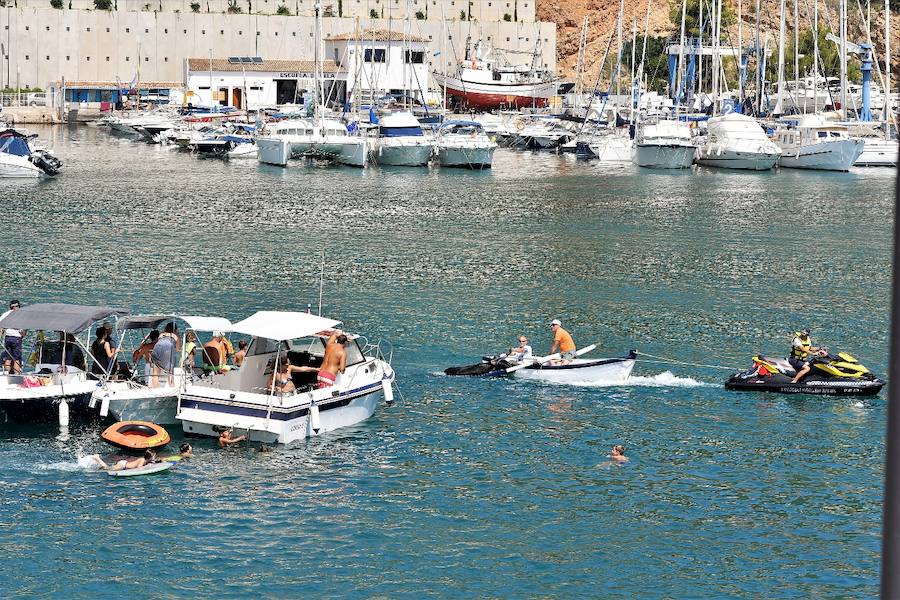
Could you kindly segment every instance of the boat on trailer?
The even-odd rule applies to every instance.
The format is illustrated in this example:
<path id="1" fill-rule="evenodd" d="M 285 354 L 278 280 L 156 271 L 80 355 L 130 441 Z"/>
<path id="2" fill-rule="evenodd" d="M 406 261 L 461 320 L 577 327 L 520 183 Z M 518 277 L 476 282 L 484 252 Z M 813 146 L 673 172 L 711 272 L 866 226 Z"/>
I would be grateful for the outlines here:
<path id="1" fill-rule="evenodd" d="M 223 427 L 246 433 L 251 440 L 269 443 L 290 443 L 362 422 L 372 416 L 382 396 L 388 403 L 393 400 L 394 371 L 378 345 L 360 344 L 361 336 L 348 335 L 346 368 L 331 387 L 318 389 L 315 371 L 293 372 L 291 376 L 296 390 L 285 393 L 276 392 L 269 384 L 270 377 L 287 358 L 292 366 L 316 368 L 321 365 L 327 339 L 341 322 L 307 313 L 268 311 L 261 311 L 231 326 L 231 331 L 251 336 L 241 368 L 214 374 L 189 384 L 180 397 L 177 415 L 187 436 L 218 436 Z"/>
<path id="2" fill-rule="evenodd" d="M 62 425 L 68 425 L 70 408 L 80 412 L 87 412 L 89 399 L 98 386 L 98 380 L 87 372 L 85 359 L 92 358 L 85 340 L 89 339 L 91 325 L 108 318 L 128 315 L 128 310 L 103 306 L 90 306 L 53 303 L 44 303 L 26 306 L 10 313 L 0 321 L 0 329 L 37 330 L 47 332 L 58 332 L 62 334 L 59 342 L 45 341 L 36 348 L 36 361 L 33 369 L 25 373 L 0 375 L 0 408 L 9 419 L 19 423 L 57 421 Z M 76 337 L 83 332 L 87 333 L 84 340 Z"/>
<path id="3" fill-rule="evenodd" d="M 179 395 L 195 375 L 192 369 L 183 367 L 187 354 L 187 333 L 192 330 L 195 334 L 229 330 L 232 324 L 228 319 L 217 317 L 166 315 L 135 315 L 124 317 L 117 322 L 117 329 L 120 333 L 120 346 L 125 347 L 130 332 L 158 329 L 168 322 L 180 322 L 185 326 L 181 334 L 181 350 L 177 356 L 171 386 L 167 377 L 159 376 L 160 381 L 154 382 L 147 368 L 139 373 L 135 368 L 124 378 L 107 378 L 102 380 L 94 390 L 90 402 L 91 408 L 98 408 L 101 418 L 110 415 L 118 421 L 146 421 L 162 424 L 175 424 L 179 422 L 176 416 Z M 203 347 L 197 342 L 198 352 Z"/>

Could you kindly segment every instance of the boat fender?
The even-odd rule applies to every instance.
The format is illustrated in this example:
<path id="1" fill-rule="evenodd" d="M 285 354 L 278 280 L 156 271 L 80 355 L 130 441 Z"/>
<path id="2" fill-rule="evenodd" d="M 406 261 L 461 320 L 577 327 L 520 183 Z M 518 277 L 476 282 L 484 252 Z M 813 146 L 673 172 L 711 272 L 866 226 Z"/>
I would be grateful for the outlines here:
<path id="1" fill-rule="evenodd" d="M 392 386 L 391 381 L 387 379 L 382 379 L 382 385 L 385 401 L 388 404 L 392 404 L 394 400 Z"/>
<path id="2" fill-rule="evenodd" d="M 58 415 L 59 425 L 61 428 L 65 428 L 69 426 L 69 407 L 67 401 L 60 401 L 58 409 Z"/>
<path id="3" fill-rule="evenodd" d="M 108 416 L 109 410 L 110 399 L 110 395 L 107 391 L 103 396 L 101 402 L 100 413 L 99 413 L 102 418 Z"/>
<path id="4" fill-rule="evenodd" d="M 314 434 L 318 434 L 321 428 L 320 418 L 319 414 L 319 410 L 317 405 L 314 401 L 310 407 L 309 413 L 310 415 L 310 428 Z"/>

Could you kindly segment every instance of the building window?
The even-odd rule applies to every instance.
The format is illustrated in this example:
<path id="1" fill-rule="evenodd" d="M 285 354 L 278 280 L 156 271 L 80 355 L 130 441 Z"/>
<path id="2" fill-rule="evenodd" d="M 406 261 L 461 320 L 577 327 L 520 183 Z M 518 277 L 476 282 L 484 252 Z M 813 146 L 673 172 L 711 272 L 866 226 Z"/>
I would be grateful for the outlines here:
<path id="1" fill-rule="evenodd" d="M 50 31 L 50 27 L 48 26 L 46 26 L 46 31 Z"/>
<path id="2" fill-rule="evenodd" d="M 90 61 L 90 57 L 88 55 L 86 58 L 87 63 L 88 62 Z"/>
<path id="3" fill-rule="evenodd" d="M 145 34 L 148 34 L 149 33 L 149 29 L 147 28 L 145 28 Z"/>
<path id="4" fill-rule="evenodd" d="M 509 43 L 510 39 L 508 36 L 506 39 L 507 43 L 508 41 Z"/>
<path id="5" fill-rule="evenodd" d="M 126 33 L 130 33 L 130 28 L 126 27 L 125 30 Z"/>
<path id="6" fill-rule="evenodd" d="M 204 29 L 202 30 L 201 31 L 201 35 L 205 35 L 205 29 Z"/>
<path id="7" fill-rule="evenodd" d="M 126 62 L 130 62 L 130 57 L 128 56 L 126 56 L 125 59 Z"/>
<path id="8" fill-rule="evenodd" d="M 166 27 L 164 30 L 164 34 L 168 34 L 168 30 Z"/>
<path id="9" fill-rule="evenodd" d="M 224 30 L 220 30 L 220 35 L 224 35 Z"/>
<path id="10" fill-rule="evenodd" d="M 109 62 L 110 61 L 110 57 L 108 56 L 106 57 L 105 58 L 106 62 Z"/>
<path id="11" fill-rule="evenodd" d="M 242 36 L 242 32 L 240 29 L 238 32 L 239 37 L 241 34 Z"/>
<path id="12" fill-rule="evenodd" d="M 50 56 L 48 55 L 46 55 L 46 60 L 48 61 L 50 60 Z"/>
<path id="13" fill-rule="evenodd" d="M 250 88 L 248 88 L 252 91 L 262 91 L 263 87 L 261 86 L 250 86 Z"/>
<path id="14" fill-rule="evenodd" d="M 66 55 L 66 61 L 70 61 L 70 56 L 68 55 Z"/>
<path id="15" fill-rule="evenodd" d="M 296 37 L 296 32 L 292 32 L 293 37 Z"/>
<path id="16" fill-rule="evenodd" d="M 68 32 L 70 31 L 70 27 L 68 26 L 66 26 L 66 31 Z M 8 30 L 8 25 L 7 28 Z"/>
<path id="17" fill-rule="evenodd" d="M 87 27 L 86 30 L 86 32 L 90 32 L 91 31 L 90 27 Z"/>
<path id="18" fill-rule="evenodd" d="M 110 28 L 107 27 L 106 30 L 107 34 L 108 33 L 110 32 Z"/>
<path id="19" fill-rule="evenodd" d="M 184 29 L 183 32 L 183 34 L 187 35 L 186 34 L 188 33 L 186 29 Z"/>
<path id="20" fill-rule="evenodd" d="M 278 35 L 278 32 L 276 32 L 278 31 L 274 32 L 274 34 L 277 38 Z"/>
<path id="21" fill-rule="evenodd" d="M 29 31 L 30 29 L 30 27 L 26 25 L 25 27 L 25 31 Z M 89 32 L 89 29 L 88 30 Z"/>
<path id="22" fill-rule="evenodd" d="M 145 62 L 149 62 L 149 57 L 146 57 L 145 55 Z"/>
<path id="23" fill-rule="evenodd" d="M 365 49 L 364 56 L 364 62 L 386 63 L 386 49 Z"/>
<path id="24" fill-rule="evenodd" d="M 409 64 L 424 64 L 424 51 L 412 51 L 408 50 L 405 54 L 405 62 Z"/>
<path id="25" fill-rule="evenodd" d="M 29 55 L 25 55 L 25 59 L 27 62 L 30 58 Z"/>
<path id="26" fill-rule="evenodd" d="M 168 62 L 168 57 L 164 57 L 164 62 Z"/>

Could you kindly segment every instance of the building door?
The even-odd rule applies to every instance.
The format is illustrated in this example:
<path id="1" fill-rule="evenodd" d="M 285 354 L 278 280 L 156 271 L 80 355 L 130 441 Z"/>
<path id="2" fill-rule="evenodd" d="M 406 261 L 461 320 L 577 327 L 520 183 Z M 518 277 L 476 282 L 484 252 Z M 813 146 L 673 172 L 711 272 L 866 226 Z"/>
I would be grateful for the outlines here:
<path id="1" fill-rule="evenodd" d="M 276 86 L 276 104 L 286 104 L 298 101 L 296 97 L 297 89 L 297 83 L 296 79 L 291 79 L 287 80 L 275 80 Z"/>
<path id="2" fill-rule="evenodd" d="M 238 109 L 243 109 L 242 96 L 242 88 L 232 88 L 232 103 L 231 105 Z"/>

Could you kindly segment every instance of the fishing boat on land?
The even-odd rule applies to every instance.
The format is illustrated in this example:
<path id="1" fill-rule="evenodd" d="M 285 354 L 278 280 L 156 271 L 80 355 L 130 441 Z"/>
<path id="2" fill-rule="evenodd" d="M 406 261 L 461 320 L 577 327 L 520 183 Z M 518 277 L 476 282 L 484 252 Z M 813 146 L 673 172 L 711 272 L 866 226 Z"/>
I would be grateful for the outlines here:
<path id="1" fill-rule="evenodd" d="M 56 342 L 45 340 L 35 348 L 33 369 L 26 373 L 0 375 L 0 407 L 10 420 L 21 423 L 59 420 L 60 425 L 68 425 L 70 408 L 80 412 L 87 412 L 89 399 L 99 383 L 87 371 L 86 358 L 92 357 L 89 347 L 85 342 L 94 323 L 108 318 L 128 315 L 127 310 L 102 306 L 89 306 L 51 303 L 30 305 L 11 312 L 0 321 L 0 329 L 33 330 L 48 332 L 60 332 L 60 340 Z M 76 337 L 86 331 L 85 340 Z"/>
<path id="2" fill-rule="evenodd" d="M 578 358 L 596 348 L 595 344 L 576 351 L 576 358 L 569 361 L 559 361 L 559 354 L 542 357 L 534 357 L 522 363 L 515 363 L 507 361 L 505 356 L 485 356 L 480 363 L 461 367 L 450 367 L 443 372 L 448 375 L 488 377 L 498 377 L 511 375 L 518 378 L 534 380 L 556 384 L 605 384 L 612 385 L 625 383 L 633 369 L 637 356 L 634 350 L 622 357 L 594 359 Z"/>
<path id="3" fill-rule="evenodd" d="M 193 363 L 186 363 L 194 348 L 204 364 L 218 364 L 224 357 L 212 361 L 202 354 L 203 349 L 199 342 L 188 341 L 188 331 L 196 334 L 229 330 L 232 324 L 228 319 L 217 317 L 169 315 L 134 315 L 120 318 L 116 327 L 120 334 L 120 346 L 125 347 L 129 342 L 128 337 L 130 333 L 157 330 L 168 322 L 182 323 L 183 329 L 180 335 L 180 351 L 173 353 L 173 370 L 171 376 L 163 375 L 153 378 L 148 363 L 143 371 L 133 369 L 126 373 L 121 373 L 115 378 L 104 378 L 94 389 L 89 404 L 90 408 L 97 408 L 101 417 L 111 416 L 119 421 L 146 421 L 163 424 L 178 424 L 176 416 L 179 396 L 186 386 L 195 376 Z M 143 334 L 140 341 L 146 341 L 147 337 Z"/>
<path id="4" fill-rule="evenodd" d="M 361 344 L 362 337 L 348 334 L 346 368 L 331 387 L 317 388 L 315 369 L 322 364 L 326 341 L 339 321 L 305 313 L 269 311 L 261 311 L 231 326 L 231 331 L 251 336 L 245 357 L 240 369 L 216 373 L 188 385 L 179 402 L 178 415 L 185 434 L 191 436 L 217 436 L 222 427 L 246 432 L 253 441 L 289 443 L 362 422 L 373 414 L 380 398 L 393 401 L 394 371 L 378 345 Z M 272 375 L 288 359 L 292 367 L 307 367 L 307 372 L 292 372 L 291 377 L 295 391 L 279 393 L 269 382 Z"/>

